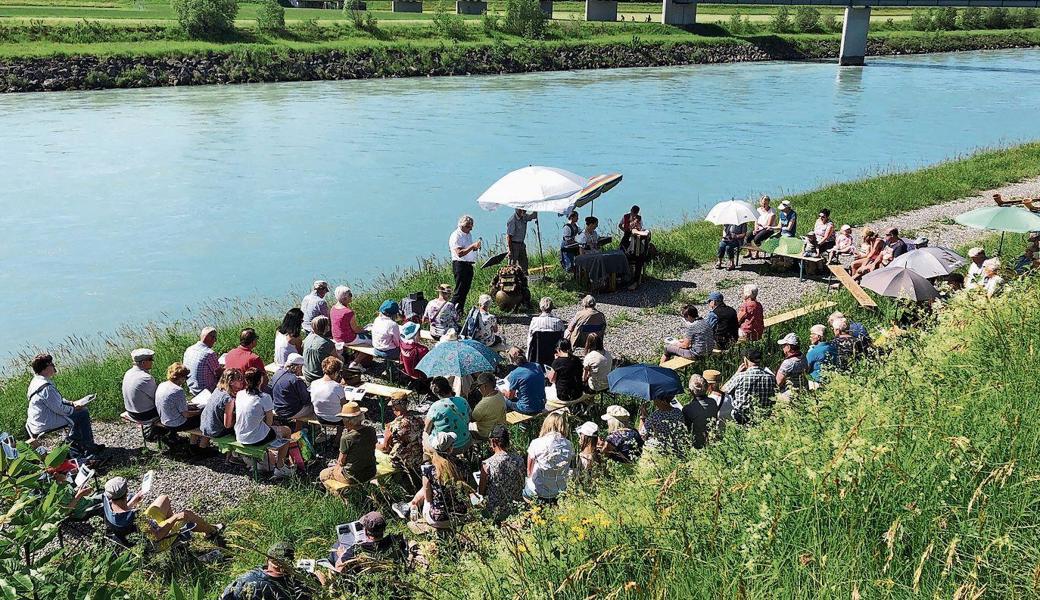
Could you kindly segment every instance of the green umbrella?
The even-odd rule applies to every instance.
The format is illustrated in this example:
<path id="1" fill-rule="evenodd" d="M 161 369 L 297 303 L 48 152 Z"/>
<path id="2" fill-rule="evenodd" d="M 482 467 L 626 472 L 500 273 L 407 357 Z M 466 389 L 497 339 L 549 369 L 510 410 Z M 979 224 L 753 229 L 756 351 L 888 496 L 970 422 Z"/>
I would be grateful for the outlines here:
<path id="1" fill-rule="evenodd" d="M 790 256 L 801 256 L 804 249 L 804 243 L 801 238 L 787 237 L 781 237 L 777 238 L 769 238 L 760 245 L 761 251 L 771 254 Z"/>
<path id="2" fill-rule="evenodd" d="M 1002 232 L 998 255 L 1001 251 L 1005 232 L 1026 233 L 1033 231 L 1040 231 L 1040 216 L 1020 207 L 998 206 L 991 206 L 970 211 L 957 216 L 954 220 L 959 224 L 974 228 L 996 230 Z"/>

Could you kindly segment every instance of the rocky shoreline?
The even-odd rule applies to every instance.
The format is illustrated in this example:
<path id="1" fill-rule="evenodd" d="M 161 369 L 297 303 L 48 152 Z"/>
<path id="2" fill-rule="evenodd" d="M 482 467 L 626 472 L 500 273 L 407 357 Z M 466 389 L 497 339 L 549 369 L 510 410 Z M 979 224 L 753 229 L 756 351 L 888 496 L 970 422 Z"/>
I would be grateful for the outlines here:
<path id="1" fill-rule="evenodd" d="M 748 41 L 711 43 L 679 42 L 581 43 L 492 44 L 470 47 L 447 44 L 436 48 L 407 46 L 365 48 L 353 51 L 267 49 L 160 56 L 62 56 L 35 58 L 10 58 L 0 60 L 0 93 L 174 86 L 428 76 L 484 75 L 563 70 L 668 66 L 735 62 L 836 59 L 839 49 L 838 39 L 807 39 L 791 40 L 775 36 L 761 36 Z M 882 56 L 957 51 L 1037 47 L 1036 39 L 1019 35 L 968 34 L 953 36 L 889 36 L 870 39 L 867 56 Z"/>

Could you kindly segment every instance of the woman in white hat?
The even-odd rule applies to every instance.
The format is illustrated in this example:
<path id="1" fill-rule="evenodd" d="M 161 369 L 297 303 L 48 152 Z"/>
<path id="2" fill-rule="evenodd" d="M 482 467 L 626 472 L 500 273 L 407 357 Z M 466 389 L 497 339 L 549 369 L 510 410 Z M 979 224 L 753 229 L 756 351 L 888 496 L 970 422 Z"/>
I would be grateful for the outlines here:
<path id="1" fill-rule="evenodd" d="M 442 431 L 433 435 L 430 444 L 430 462 L 421 467 L 422 479 L 422 486 L 409 503 L 400 503 L 393 506 L 394 512 L 406 518 L 417 519 L 420 514 L 427 524 L 435 528 L 442 529 L 450 528 L 452 519 L 456 519 L 466 513 L 469 505 L 468 496 L 473 490 L 466 484 L 462 473 L 451 457 L 455 444 L 455 433 Z"/>
<path id="2" fill-rule="evenodd" d="M 640 456 L 644 443 L 642 436 L 636 430 L 631 427 L 631 415 L 624 407 L 617 405 L 607 406 L 606 413 L 601 418 L 607 423 L 608 436 L 601 443 L 601 451 L 605 457 L 624 463 L 635 462 Z"/>
<path id="3" fill-rule="evenodd" d="M 579 448 L 572 475 L 576 480 L 584 482 L 590 480 L 595 470 L 602 464 L 602 457 L 599 450 L 600 439 L 597 434 L 599 429 L 598 425 L 591 421 L 586 421 L 575 430 L 578 436 Z"/>

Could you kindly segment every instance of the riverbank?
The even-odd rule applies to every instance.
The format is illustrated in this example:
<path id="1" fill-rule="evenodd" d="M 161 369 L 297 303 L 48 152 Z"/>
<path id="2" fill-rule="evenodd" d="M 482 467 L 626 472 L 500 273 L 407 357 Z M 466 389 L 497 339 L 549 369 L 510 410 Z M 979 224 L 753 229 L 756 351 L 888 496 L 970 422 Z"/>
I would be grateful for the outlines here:
<path id="1" fill-rule="evenodd" d="M 511 40 L 457 42 L 407 41 L 387 43 L 355 40 L 313 44 L 273 45 L 149 42 L 128 44 L 42 45 L 23 48 L 27 55 L 16 52 L 0 58 L 0 92 L 19 92 L 377 78 L 390 77 L 484 75 L 544 71 L 639 67 L 778 60 L 824 60 L 836 58 L 841 40 L 837 34 L 729 36 L 704 36 L 681 32 L 667 35 L 614 34 L 586 40 L 537 42 Z M 870 36 L 867 56 L 879 56 L 1030 47 L 1040 46 L 1040 29 L 997 31 L 917 32 L 883 32 Z"/>

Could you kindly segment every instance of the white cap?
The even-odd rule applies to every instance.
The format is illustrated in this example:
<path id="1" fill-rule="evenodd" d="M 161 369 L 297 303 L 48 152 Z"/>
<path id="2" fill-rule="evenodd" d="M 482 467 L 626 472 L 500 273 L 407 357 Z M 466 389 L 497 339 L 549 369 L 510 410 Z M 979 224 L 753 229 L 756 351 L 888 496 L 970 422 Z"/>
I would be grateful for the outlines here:
<path id="1" fill-rule="evenodd" d="M 150 359 L 154 357 L 154 351 L 150 349 L 144 348 L 139 348 L 131 351 L 131 356 L 134 362 L 141 362 Z"/>
<path id="2" fill-rule="evenodd" d="M 849 224 L 845 224 L 841 226 L 841 231 L 850 231 L 853 229 L 852 228 Z"/>
<path id="3" fill-rule="evenodd" d="M 793 333 L 789 333 L 778 341 L 778 345 L 798 345 L 799 341 L 797 335 Z"/>
<path id="4" fill-rule="evenodd" d="M 326 281 L 322 280 L 315 280 L 312 287 L 313 290 L 317 290 L 321 288 L 329 289 L 329 285 Z"/>
<path id="5" fill-rule="evenodd" d="M 970 249 L 967 254 L 969 258 L 974 258 L 983 254 L 984 254 L 984 249 L 980 247 L 974 247 Z"/>
<path id="6" fill-rule="evenodd" d="M 284 366 L 299 365 L 304 365 L 305 363 L 303 356 L 297 353 L 291 353 L 287 356 Z"/>
<path id="7" fill-rule="evenodd" d="M 590 421 L 586 421 L 575 430 L 578 434 L 591 437 L 596 435 L 598 431 L 599 427 L 596 423 Z"/>
<path id="8" fill-rule="evenodd" d="M 203 339 L 207 337 L 211 334 L 217 333 L 217 329 L 211 326 L 208 326 L 203 328 L 200 332 L 200 339 Z"/>
<path id="9" fill-rule="evenodd" d="M 785 200 L 780 203 L 780 207 L 783 208 L 787 208 L 791 206 L 791 205 L 790 201 Z"/>

